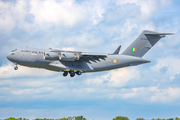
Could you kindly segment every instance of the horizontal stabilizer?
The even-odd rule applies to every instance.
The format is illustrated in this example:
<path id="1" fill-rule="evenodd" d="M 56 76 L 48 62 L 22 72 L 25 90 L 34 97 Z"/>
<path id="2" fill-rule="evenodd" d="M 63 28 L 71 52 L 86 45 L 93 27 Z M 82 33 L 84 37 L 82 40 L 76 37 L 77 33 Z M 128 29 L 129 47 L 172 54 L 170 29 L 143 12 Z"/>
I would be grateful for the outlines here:
<path id="1" fill-rule="evenodd" d="M 160 33 L 152 34 L 154 33 L 149 33 L 144 35 L 174 35 L 174 33 Z"/>

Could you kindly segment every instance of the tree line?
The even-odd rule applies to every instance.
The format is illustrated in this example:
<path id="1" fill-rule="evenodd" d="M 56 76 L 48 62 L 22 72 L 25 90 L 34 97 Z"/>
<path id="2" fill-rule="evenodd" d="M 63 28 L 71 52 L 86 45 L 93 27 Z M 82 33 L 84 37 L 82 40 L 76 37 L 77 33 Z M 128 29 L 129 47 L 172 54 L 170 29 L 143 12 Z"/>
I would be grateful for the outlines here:
<path id="1" fill-rule="evenodd" d="M 66 117 L 68 118 L 63 117 L 65 118 L 53 119 L 53 118 L 51 119 L 47 118 L 49 119 L 45 118 L 37 118 L 32 120 L 88 120 L 82 116 L 75 116 L 73 117 Z M 166 118 L 160 119 L 161 118 L 153 119 L 155 118 L 150 119 L 138 118 L 135 120 L 180 120 L 180 118 L 176 117 L 177 118 L 172 118 L 164 119 Z M 127 117 L 123 116 L 118 116 L 112 119 L 113 120 L 131 120 Z M 11 118 L 1 119 L 0 120 L 28 120 L 30 119 L 22 118 L 17 118 L 9 117 Z"/>

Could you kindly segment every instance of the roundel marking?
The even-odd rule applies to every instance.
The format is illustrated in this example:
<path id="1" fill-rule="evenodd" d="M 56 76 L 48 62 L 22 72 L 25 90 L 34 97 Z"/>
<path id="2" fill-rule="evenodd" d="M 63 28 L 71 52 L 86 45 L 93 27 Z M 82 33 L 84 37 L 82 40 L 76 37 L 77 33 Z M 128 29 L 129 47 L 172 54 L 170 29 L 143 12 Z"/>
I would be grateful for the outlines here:
<path id="1" fill-rule="evenodd" d="M 117 60 L 115 59 L 114 58 L 113 63 L 117 63 Z"/>

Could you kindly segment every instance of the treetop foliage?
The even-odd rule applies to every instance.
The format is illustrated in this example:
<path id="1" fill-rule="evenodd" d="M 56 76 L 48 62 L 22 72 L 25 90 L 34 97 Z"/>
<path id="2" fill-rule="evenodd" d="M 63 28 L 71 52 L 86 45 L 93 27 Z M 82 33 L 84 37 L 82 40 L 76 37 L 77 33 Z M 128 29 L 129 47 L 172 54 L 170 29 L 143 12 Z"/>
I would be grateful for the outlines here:
<path id="1" fill-rule="evenodd" d="M 68 118 L 63 117 L 65 118 L 53 119 L 53 118 L 51 119 L 47 118 L 49 119 L 45 118 L 37 118 L 32 120 L 88 120 L 85 118 L 82 117 L 84 116 L 75 116 L 73 117 L 66 117 Z M 161 118 L 153 119 L 155 118 L 151 119 L 138 118 L 135 120 L 180 120 L 180 118 L 176 117 L 177 118 L 173 118 L 165 119 L 166 118 L 160 119 Z M 127 117 L 122 116 L 118 116 L 112 119 L 113 120 L 131 120 Z M 30 119 L 22 118 L 15 118 L 12 117 L 4 119 L 5 120 L 28 120 Z M 4 120 L 2 119 L 0 119 L 0 120 Z"/>
<path id="2" fill-rule="evenodd" d="M 112 119 L 114 120 L 129 120 L 129 118 L 122 116 L 118 116 L 115 118 Z"/>

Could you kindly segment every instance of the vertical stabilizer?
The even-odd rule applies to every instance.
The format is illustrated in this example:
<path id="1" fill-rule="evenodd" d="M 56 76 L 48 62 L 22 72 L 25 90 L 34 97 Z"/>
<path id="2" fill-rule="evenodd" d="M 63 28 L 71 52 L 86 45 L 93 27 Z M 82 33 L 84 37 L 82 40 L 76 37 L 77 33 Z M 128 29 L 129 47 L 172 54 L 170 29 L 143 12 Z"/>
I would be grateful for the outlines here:
<path id="1" fill-rule="evenodd" d="M 124 55 L 128 55 L 132 56 L 141 57 L 153 47 L 159 40 L 167 35 L 172 35 L 172 33 L 159 33 L 151 31 L 145 30 L 144 30 L 126 49 L 121 53 Z"/>

